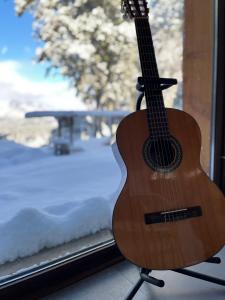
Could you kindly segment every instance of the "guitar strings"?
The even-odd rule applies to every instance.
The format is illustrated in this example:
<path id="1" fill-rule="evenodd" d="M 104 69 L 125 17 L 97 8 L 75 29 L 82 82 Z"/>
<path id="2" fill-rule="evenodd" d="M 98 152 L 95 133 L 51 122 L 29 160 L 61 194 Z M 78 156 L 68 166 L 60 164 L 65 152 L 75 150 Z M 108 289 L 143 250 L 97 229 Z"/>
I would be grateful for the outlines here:
<path id="1" fill-rule="evenodd" d="M 145 36 L 144 34 L 143 25 L 142 19 L 135 20 L 136 27 L 138 43 L 140 55 L 140 60 L 142 68 L 143 77 L 144 77 L 150 73 L 150 75 L 154 75 L 152 71 L 153 71 L 153 68 L 150 68 L 147 73 L 145 67 L 145 65 L 143 59 L 144 50 L 142 44 L 143 46 L 143 41 L 147 41 Z M 149 96 L 150 96 L 149 93 L 146 83 L 148 82 L 144 82 L 145 86 L 145 92 L 147 108 L 147 113 L 148 121 L 149 123 L 149 116 L 150 118 L 152 117 L 152 120 L 150 120 L 149 128 L 150 130 L 150 135 L 151 133 L 151 122 L 154 126 L 154 132 L 156 133 L 158 127 L 154 117 L 154 114 L 157 114 L 157 110 L 152 113 L 152 115 L 153 116 L 149 115 L 149 111 L 151 111 L 151 105 L 148 100 Z M 158 152 L 157 142 L 156 140 L 156 144 L 154 141 L 153 147 L 155 148 L 154 151 Z M 150 67 L 151 65 L 150 57 L 146 57 L 146 63 L 147 61 L 150 63 Z M 160 186 L 162 192 L 164 189 L 164 184 Z M 160 163 L 162 163 L 161 160 L 161 156 L 159 156 L 160 160 Z M 160 144 L 160 148 L 162 148 L 161 142 Z M 158 102 L 153 103 L 156 105 L 157 103 Z M 162 176 L 161 173 L 160 176 Z M 149 27 L 148 30 L 149 32 Z M 141 41 L 140 39 L 141 37 Z"/>
<path id="2" fill-rule="evenodd" d="M 166 141 L 168 134 L 168 121 L 166 118 L 166 113 L 163 101 L 162 94 L 160 90 L 160 83 L 155 83 L 148 89 L 147 85 L 147 95 L 146 99 L 148 104 L 148 109 L 152 109 L 153 113 L 152 115 L 153 121 L 156 125 L 156 129 L 154 134 L 156 134 L 155 151 L 158 152 L 160 162 L 159 163 L 162 168 L 169 164 L 168 150 L 164 141 L 163 143 L 164 135 Z M 146 28 L 149 32 L 149 39 L 151 49 L 149 57 L 149 61 L 151 68 L 151 72 L 154 77 L 159 78 L 159 76 L 154 48 L 149 21 L 148 19 L 143 22 L 147 24 Z M 160 177 L 162 177 L 161 184 L 162 182 L 162 187 L 165 193 L 166 183 L 167 185 L 165 178 L 167 174 L 161 174 Z M 169 199 L 171 197 L 168 197 L 168 201 L 166 197 L 166 204 L 168 205 Z M 167 221 L 167 216 L 165 213 L 165 224 Z M 145 35 L 143 40 L 146 40 Z M 147 97 L 149 92 L 149 98 Z M 157 130 L 158 132 L 158 138 L 157 135 Z M 148 103 L 150 99 L 152 100 Z M 164 123 L 166 125 L 164 128 Z M 156 91 L 156 96 L 155 93 L 155 89 Z M 157 116 L 157 119 L 154 118 Z"/>
<path id="3" fill-rule="evenodd" d="M 153 51 L 153 52 L 150 53 L 151 58 L 150 63 L 150 65 L 153 61 L 153 66 L 155 66 L 155 74 L 158 78 L 159 77 L 159 73 L 158 72 L 156 58 L 154 50 L 153 39 L 152 40 L 151 30 L 148 18 L 147 21 L 147 25 L 149 27 L 150 35 L 150 40 Z M 178 188 L 176 184 L 174 186 L 173 181 L 173 180 L 172 177 L 169 183 L 171 187 L 171 188 L 167 189 L 171 192 L 172 199 L 173 197 L 173 203 L 176 198 L 176 193 L 179 193 Z M 166 120 L 167 126 L 164 132 L 166 132 L 165 136 L 166 134 L 167 136 L 167 130 L 169 130 L 168 125 L 168 119 L 165 107 L 164 105 L 162 92 L 162 90 L 160 94 L 156 96 L 156 100 L 157 99 L 162 103 L 161 108 L 162 109 L 165 111 L 166 115 Z M 172 147 L 167 147 L 165 144 L 166 150 L 166 155 L 167 163 L 169 163 L 171 157 L 172 158 L 173 156 L 173 151 Z M 173 222 L 175 217 L 173 214 L 172 216 Z M 168 143 L 169 145 L 169 140 L 170 138 L 168 134 L 168 136 Z M 158 108 L 160 108 L 160 105 L 158 105 Z M 166 173 L 164 176 L 165 179 L 166 175 Z M 154 67 L 153 70 L 154 72 Z M 160 115 L 159 118 L 160 120 Z M 169 153 L 169 158 L 168 156 Z"/>
<path id="4" fill-rule="evenodd" d="M 162 109 L 166 110 L 165 109 L 162 96 L 162 92 L 160 93 L 160 83 L 153 83 L 149 90 L 147 84 L 145 84 L 146 99 L 147 107 L 148 111 L 152 111 L 151 115 L 147 117 L 152 117 L 152 120 L 150 120 L 150 133 L 151 132 L 158 137 L 154 143 L 155 151 L 158 152 L 159 160 L 159 164 L 163 167 L 168 166 L 173 155 L 173 150 L 171 146 L 169 146 L 168 121 L 166 113 L 162 114 Z M 145 73 L 152 75 L 156 78 L 159 78 L 156 59 L 154 51 L 154 47 L 149 23 L 148 18 L 144 19 L 144 18 L 137 21 L 144 20 L 140 26 L 136 23 L 137 32 L 138 42 L 141 42 L 139 38 L 140 37 L 139 33 L 141 34 L 142 42 L 139 49 L 140 53 L 140 59 L 142 67 L 143 76 L 145 76 Z M 146 70 L 143 60 L 144 49 L 141 49 L 141 45 L 143 45 L 143 41 L 149 42 L 152 50 L 149 54 L 149 61 L 151 68 Z M 148 34 L 150 34 L 150 40 L 146 39 L 143 28 L 148 30 Z M 149 98 L 154 98 L 154 104 L 149 102 Z M 164 177 L 164 182 L 167 176 L 162 173 L 161 177 Z M 154 119 L 156 114 L 159 121 L 159 122 Z M 170 191 L 172 192 L 171 196 L 175 199 L 173 193 L 173 189 Z M 151 127 L 152 122 L 154 126 L 154 131 Z M 162 125 L 166 124 L 165 129 Z M 165 136 L 165 142 L 162 141 Z M 165 185 L 163 184 L 162 188 L 164 189 Z M 165 222 L 167 221 L 165 214 Z M 156 95 L 154 94 L 155 92 L 156 89 Z M 163 183 L 163 179 L 161 182 Z M 162 115 L 161 117 L 160 112 Z"/>

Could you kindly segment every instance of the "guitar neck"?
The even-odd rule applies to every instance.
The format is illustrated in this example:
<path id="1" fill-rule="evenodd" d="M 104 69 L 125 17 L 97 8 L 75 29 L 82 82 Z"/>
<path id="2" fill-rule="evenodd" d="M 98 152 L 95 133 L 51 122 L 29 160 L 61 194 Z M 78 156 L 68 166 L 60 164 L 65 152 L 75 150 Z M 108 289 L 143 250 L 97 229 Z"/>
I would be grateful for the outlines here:
<path id="1" fill-rule="evenodd" d="M 135 18 L 135 22 L 136 30 L 139 52 L 142 74 L 144 79 L 145 89 L 145 95 L 148 113 L 148 119 L 149 129 L 153 137 L 157 138 L 162 137 L 169 136 L 168 121 L 162 93 L 160 89 L 160 84 L 156 80 L 160 78 L 157 65 L 155 53 L 151 31 L 148 17 L 143 18 Z M 155 80 L 154 84 L 151 83 Z"/>

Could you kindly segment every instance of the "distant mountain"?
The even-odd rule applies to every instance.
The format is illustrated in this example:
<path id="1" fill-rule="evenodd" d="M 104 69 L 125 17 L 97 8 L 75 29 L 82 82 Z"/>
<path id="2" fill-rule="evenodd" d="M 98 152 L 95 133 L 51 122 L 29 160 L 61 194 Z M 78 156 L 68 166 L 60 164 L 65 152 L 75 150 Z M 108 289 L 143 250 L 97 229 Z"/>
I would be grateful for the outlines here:
<path id="1" fill-rule="evenodd" d="M 74 92 L 70 90 L 65 88 L 65 85 L 59 84 L 59 86 L 55 85 L 55 91 L 53 84 L 50 84 L 48 91 L 46 84 L 43 89 L 41 90 L 36 89 L 32 93 L 28 87 L 27 91 L 22 91 L 18 90 L 11 84 L 7 82 L 0 82 L 0 117 L 6 116 L 23 118 L 26 112 L 38 110 L 63 110 L 72 109 L 77 110 L 84 108 L 84 107 L 79 100 L 75 98 L 73 94 Z"/>
<path id="2" fill-rule="evenodd" d="M 15 61 L 0 61 L 0 137 L 5 135 L 9 138 L 17 142 L 34 146 L 39 146 L 48 143 L 51 135 L 51 131 L 57 126 L 57 122 L 52 118 L 44 118 L 24 119 L 25 113 L 30 111 L 49 110 L 81 110 L 86 108 L 79 98 L 76 98 L 74 89 L 68 87 L 68 83 L 61 81 L 51 81 L 47 79 L 40 81 L 21 75 L 24 67 L 22 63 Z"/>
<path id="3" fill-rule="evenodd" d="M 29 92 L 25 93 L 18 91 L 13 88 L 13 84 L 8 83 L 4 82 L 0 82 L 0 117 L 18 117 L 23 118 L 25 113 L 32 110 L 36 110 L 45 109 L 47 104 L 43 103 L 45 102 L 39 101 L 41 95 L 35 95 Z"/>
<path id="4" fill-rule="evenodd" d="M 38 81 L 28 77 L 21 76 L 23 65 L 16 61 L 0 61 L 0 117 L 23 117 L 25 112 L 36 110 L 74 110 L 85 109 L 84 104 L 75 95 L 75 90 L 68 87 L 68 83 L 63 81 L 53 81 L 53 82 L 46 78 L 46 80 Z"/>

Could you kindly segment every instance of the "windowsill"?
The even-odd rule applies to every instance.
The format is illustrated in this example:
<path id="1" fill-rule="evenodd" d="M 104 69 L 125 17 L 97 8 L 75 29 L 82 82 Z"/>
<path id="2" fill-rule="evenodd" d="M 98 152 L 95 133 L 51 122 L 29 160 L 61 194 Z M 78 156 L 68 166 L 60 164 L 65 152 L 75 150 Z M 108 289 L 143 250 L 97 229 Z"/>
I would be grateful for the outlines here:
<path id="1" fill-rule="evenodd" d="M 112 235 L 111 231 L 107 230 L 103 230 L 95 234 L 87 236 L 77 240 L 72 241 L 69 243 L 65 244 L 49 249 L 45 249 L 34 255 L 27 257 L 19 259 L 13 262 L 6 263 L 0 266 L 0 281 L 6 277 L 10 278 L 13 275 L 19 274 L 21 272 L 27 270 L 31 270 L 35 267 L 42 266 L 46 263 L 52 262 L 57 259 L 65 257 L 67 255 L 76 253 L 101 243 L 112 239 Z"/>

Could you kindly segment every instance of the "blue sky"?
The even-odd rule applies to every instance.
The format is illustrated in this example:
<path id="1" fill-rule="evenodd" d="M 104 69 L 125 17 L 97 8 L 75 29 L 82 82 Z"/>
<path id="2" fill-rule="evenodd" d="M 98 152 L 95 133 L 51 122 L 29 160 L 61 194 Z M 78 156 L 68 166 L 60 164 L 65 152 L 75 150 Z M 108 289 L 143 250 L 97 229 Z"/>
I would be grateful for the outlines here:
<path id="1" fill-rule="evenodd" d="M 83 105 L 80 100 L 76 97 L 75 90 L 69 87 L 68 81 L 63 79 L 60 75 L 45 77 L 46 65 L 33 63 L 35 56 L 35 49 L 40 43 L 33 38 L 32 33 L 32 16 L 27 13 L 21 17 L 17 17 L 14 8 L 14 0 L 0 0 L 0 117 L 19 116 L 24 116 L 25 111 L 36 110 L 52 110 L 70 110 L 83 109 Z"/>
<path id="2" fill-rule="evenodd" d="M 46 66 L 42 64 L 35 64 L 31 62 L 34 61 L 35 53 L 35 49 L 41 42 L 36 41 L 32 35 L 32 17 L 29 13 L 25 13 L 22 17 L 17 17 L 14 8 L 14 0 L 0 0 L 0 61 L 11 60 L 19 62 L 21 65 L 20 71 L 22 75 L 31 79 L 40 81 L 45 80 L 53 82 L 56 81 L 61 80 L 60 77 L 51 77 L 45 78 L 45 72 Z"/>

